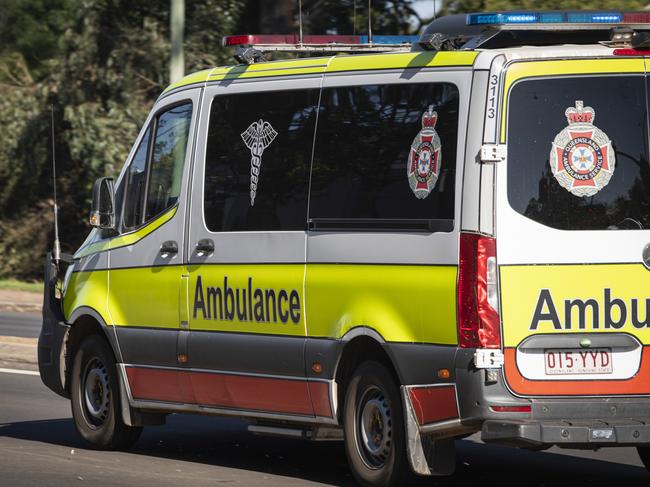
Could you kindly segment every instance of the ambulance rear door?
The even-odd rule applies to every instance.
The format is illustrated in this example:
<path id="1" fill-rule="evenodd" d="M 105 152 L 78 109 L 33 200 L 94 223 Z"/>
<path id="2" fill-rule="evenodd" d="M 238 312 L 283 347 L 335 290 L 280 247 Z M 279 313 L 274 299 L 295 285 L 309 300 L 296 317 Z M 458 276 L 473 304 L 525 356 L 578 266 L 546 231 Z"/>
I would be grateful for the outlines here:
<path id="1" fill-rule="evenodd" d="M 650 394 L 650 253 L 650 170 L 648 152 L 647 80 L 643 58 L 601 58 L 512 62 L 500 79 L 503 102 L 499 122 L 500 142 L 507 145 L 507 161 L 497 163 L 496 204 L 497 261 L 499 266 L 505 380 L 511 391 L 520 396 L 624 396 Z"/>

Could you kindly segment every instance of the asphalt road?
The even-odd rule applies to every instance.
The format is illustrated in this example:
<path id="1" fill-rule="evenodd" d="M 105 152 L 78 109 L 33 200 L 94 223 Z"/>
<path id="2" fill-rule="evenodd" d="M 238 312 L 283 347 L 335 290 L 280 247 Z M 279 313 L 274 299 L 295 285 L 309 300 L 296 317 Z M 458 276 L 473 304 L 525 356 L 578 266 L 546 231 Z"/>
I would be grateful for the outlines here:
<path id="1" fill-rule="evenodd" d="M 130 452 L 100 452 L 86 449 L 76 434 L 71 420 L 68 402 L 46 389 L 38 376 L 0 373 L 0 486 L 47 486 L 90 485 L 94 487 L 111 486 L 167 486 L 190 485 L 194 487 L 222 485 L 245 486 L 257 485 L 274 486 L 354 485 L 346 464 L 341 443 L 317 443 L 253 436 L 246 431 L 245 422 L 198 416 L 171 416 L 166 426 L 148 428 Z M 534 452 L 490 446 L 464 440 L 458 442 L 458 470 L 451 478 L 430 478 L 420 484 L 433 486 L 504 485 L 549 486 L 649 486 L 650 476 L 642 466 L 634 448 L 625 448 L 586 452 L 553 449 L 545 452 Z"/>
<path id="2" fill-rule="evenodd" d="M 2 311 L 0 314 L 0 336 L 10 336 L 30 338 L 38 338 L 41 326 L 41 315 L 34 313 L 23 313 Z"/>

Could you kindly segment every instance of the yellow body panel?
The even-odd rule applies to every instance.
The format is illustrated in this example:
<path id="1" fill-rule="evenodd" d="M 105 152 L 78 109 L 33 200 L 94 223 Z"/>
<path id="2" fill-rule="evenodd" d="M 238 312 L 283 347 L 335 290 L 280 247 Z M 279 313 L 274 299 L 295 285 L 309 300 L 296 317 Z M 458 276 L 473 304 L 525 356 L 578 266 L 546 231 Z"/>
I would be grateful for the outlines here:
<path id="1" fill-rule="evenodd" d="M 515 347 L 525 338 L 531 335 L 553 333 L 622 332 L 634 335 L 644 344 L 650 344 L 650 318 L 647 308 L 650 302 L 647 298 L 650 285 L 650 272 L 642 264 L 592 264 L 588 265 L 554 265 L 500 266 L 500 279 L 504 347 Z M 592 300 L 584 307 L 585 311 L 582 318 L 580 309 L 587 300 Z M 639 323 L 648 321 L 649 325 Z M 633 324 L 636 316 L 637 325 Z"/>
<path id="2" fill-rule="evenodd" d="M 190 329 L 198 330 L 255 333 L 302 336 L 306 334 L 303 281 L 304 275 L 304 264 L 270 264 L 264 265 L 254 264 L 216 265 L 193 265 L 189 267 L 189 309 Z M 249 319 L 250 311 L 256 311 L 248 308 L 248 288 L 249 278 L 251 278 L 251 289 L 275 290 L 276 313 L 275 320 L 270 310 L 268 320 Z M 207 311 L 208 287 L 220 288 L 226 295 L 224 281 L 226 277 L 228 289 L 233 291 L 232 301 L 224 297 L 231 303 L 230 308 L 235 305 L 235 313 L 231 320 Z M 277 306 L 280 289 L 290 293 L 294 291 L 298 294 L 299 304 L 299 318 L 296 323 L 289 319 L 284 324 L 278 315 Z M 246 291 L 247 299 L 244 307 L 243 292 L 240 297 L 241 308 L 246 308 L 246 320 L 238 319 L 234 292 L 238 295 L 242 290 Z M 283 310 L 287 311 L 289 304 L 287 300 L 282 304 Z M 200 293 L 197 287 L 199 275 L 201 279 Z M 204 306 L 199 305 L 202 301 Z"/>
<path id="3" fill-rule="evenodd" d="M 324 73 L 330 58 L 305 58 L 307 59 L 285 60 L 252 64 L 250 65 L 239 65 L 215 68 L 210 74 L 208 81 L 213 81 L 254 78 L 260 77 L 298 75 L 315 74 Z"/>
<path id="4" fill-rule="evenodd" d="M 509 92 L 515 82 L 525 78 L 530 78 L 569 75 L 591 75 L 617 73 L 629 74 L 645 72 L 645 62 L 643 58 L 622 58 L 590 59 L 575 59 L 516 62 L 509 66 L 506 72 L 503 89 L 504 97 L 502 106 L 501 129 L 501 142 L 506 143 L 506 134 Z"/>
<path id="5" fill-rule="evenodd" d="M 176 328 L 189 312 L 190 328 L 194 330 L 257 333 L 280 335 L 340 338 L 353 328 L 363 326 L 373 329 L 387 341 L 450 344 L 457 344 L 456 319 L 456 286 L 457 270 L 455 266 L 345 265 L 329 264 L 307 265 L 307 302 L 303 285 L 305 266 L 300 264 L 278 265 L 196 265 L 189 268 L 188 287 L 182 286 L 182 266 L 169 266 L 146 268 L 114 269 L 110 271 L 110 294 L 107 294 L 107 270 L 73 274 L 65 300 L 67 317 L 77 306 L 91 306 L 115 326 L 142 326 L 158 328 Z M 233 291 L 231 306 L 236 306 L 234 292 L 248 291 L 249 277 L 253 289 L 274 289 L 277 295 L 281 290 L 296 292 L 299 300 L 298 320 L 282 322 L 279 316 L 274 320 L 270 311 L 269 320 L 239 319 L 235 310 L 231 319 L 209 315 L 197 303 L 197 282 L 200 275 L 203 303 L 208 301 L 208 287 L 225 289 L 224 278 L 228 277 L 227 288 Z M 184 289 L 188 289 L 187 308 L 179 306 L 184 301 L 179 298 Z M 289 303 L 284 301 L 284 311 L 288 310 Z"/>
<path id="6" fill-rule="evenodd" d="M 167 92 L 177 88 L 197 83 L 203 83 L 207 81 L 210 73 L 214 70 L 212 69 L 207 69 L 193 73 L 170 85 L 163 92 Z"/>
<path id="7" fill-rule="evenodd" d="M 180 278 L 182 266 L 161 266 L 110 270 L 110 290 L 108 306 L 115 326 L 143 326 L 161 328 L 178 328 L 180 324 L 179 315 Z"/>
<path id="8" fill-rule="evenodd" d="M 391 69 L 419 68 L 432 67 L 471 67 L 479 52 L 466 51 L 450 52 L 426 52 L 408 52 L 347 55 L 341 55 L 329 57 L 307 58 L 256 63 L 249 65 L 239 65 L 220 67 L 191 74 L 167 88 L 165 92 L 181 87 L 199 82 L 204 82 L 267 77 L 316 75 L 325 73 L 351 71 Z"/>
<path id="9" fill-rule="evenodd" d="M 148 235 L 173 218 L 177 209 L 176 205 L 138 230 L 92 243 L 80 249 L 75 253 L 74 258 L 77 259 L 87 256 L 91 254 L 107 250 L 132 245 Z"/>
<path id="10" fill-rule="evenodd" d="M 338 56 L 332 59 L 327 69 L 328 73 L 332 72 L 366 70 L 389 69 L 422 68 L 426 67 L 465 66 L 471 66 L 479 53 L 477 52 L 468 51 L 446 52 L 439 52 L 425 51 L 423 52 L 411 52 L 342 56 Z"/>
<path id="11" fill-rule="evenodd" d="M 339 338 L 355 327 L 366 326 L 378 332 L 386 341 L 449 344 L 457 344 L 456 309 L 456 288 L 457 268 L 453 266 L 348 265 L 340 264 L 315 264 L 307 266 L 307 307 L 309 336 Z"/>
<path id="12" fill-rule="evenodd" d="M 108 270 L 97 270 L 90 272 L 76 272 L 72 274 L 68 282 L 63 302 L 64 315 L 67 321 L 69 319 L 73 311 L 80 307 L 85 306 L 92 308 L 103 317 L 107 324 L 111 324 L 106 307 L 108 292 Z"/>

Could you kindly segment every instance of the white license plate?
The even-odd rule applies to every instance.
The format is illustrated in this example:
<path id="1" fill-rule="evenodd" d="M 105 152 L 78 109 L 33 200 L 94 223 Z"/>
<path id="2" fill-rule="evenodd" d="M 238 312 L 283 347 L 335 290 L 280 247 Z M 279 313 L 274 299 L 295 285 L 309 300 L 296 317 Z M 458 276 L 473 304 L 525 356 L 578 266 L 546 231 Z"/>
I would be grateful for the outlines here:
<path id="1" fill-rule="evenodd" d="M 611 349 L 605 348 L 584 350 L 578 349 L 550 349 L 544 351 L 545 371 L 546 375 L 566 375 L 589 374 L 613 374 L 613 365 Z"/>

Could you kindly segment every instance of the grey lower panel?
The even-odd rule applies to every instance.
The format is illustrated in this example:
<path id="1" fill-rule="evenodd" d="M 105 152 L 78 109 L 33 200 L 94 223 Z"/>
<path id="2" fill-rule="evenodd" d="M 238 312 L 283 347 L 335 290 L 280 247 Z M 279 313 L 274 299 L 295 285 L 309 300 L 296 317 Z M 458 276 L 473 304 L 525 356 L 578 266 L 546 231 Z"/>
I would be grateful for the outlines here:
<path id="1" fill-rule="evenodd" d="M 305 377 L 305 366 L 304 357 L 305 337 L 264 335 L 239 333 L 202 332 L 191 331 L 190 336 L 188 354 L 189 358 L 188 367 L 200 369 L 229 371 L 300 377 Z"/>
<path id="2" fill-rule="evenodd" d="M 190 331 L 186 352 L 189 360 L 181 366 L 196 369 L 226 371 L 324 379 L 333 379 L 345 342 L 340 340 L 309 338 L 298 336 L 265 335 L 248 333 L 231 333 L 204 331 Z M 396 367 L 402 384 L 412 385 L 454 382 L 454 357 L 458 348 L 451 346 L 405 343 L 384 343 L 384 347 Z M 177 367 L 179 329 L 164 329 L 129 327 L 115 327 L 125 363 Z M 452 371 L 452 376 L 444 381 L 438 378 L 437 371 L 443 367 Z M 322 366 L 322 371 L 316 374 L 312 369 L 312 365 L 317 362 Z"/>
<path id="3" fill-rule="evenodd" d="M 116 326 L 114 329 L 122 352 L 123 362 L 131 364 L 144 364 L 149 365 L 175 367 L 179 366 L 177 355 L 177 342 L 180 329 L 147 328 Z"/>
<path id="4" fill-rule="evenodd" d="M 308 339 L 306 340 L 305 353 L 305 360 L 307 376 L 311 378 L 332 379 L 336 371 L 337 364 L 345 343 L 339 340 L 327 339 Z M 318 374 L 313 371 L 312 366 L 316 363 L 322 364 L 322 372 Z"/>
<path id="5" fill-rule="evenodd" d="M 385 343 L 384 347 L 395 365 L 402 384 L 410 385 L 429 384 L 447 382 L 454 382 L 454 358 L 457 350 L 457 346 L 405 343 Z M 450 370 L 451 374 L 450 379 L 441 380 L 436 373 L 443 368 Z"/>
<path id="6" fill-rule="evenodd" d="M 630 445 L 634 446 L 650 444 L 650 417 L 634 419 L 622 419 L 614 421 L 587 420 L 577 421 L 544 421 L 488 420 L 483 423 L 481 437 L 483 441 L 515 446 L 556 444 L 562 446 L 583 446 L 588 445 L 599 446 Z"/>

